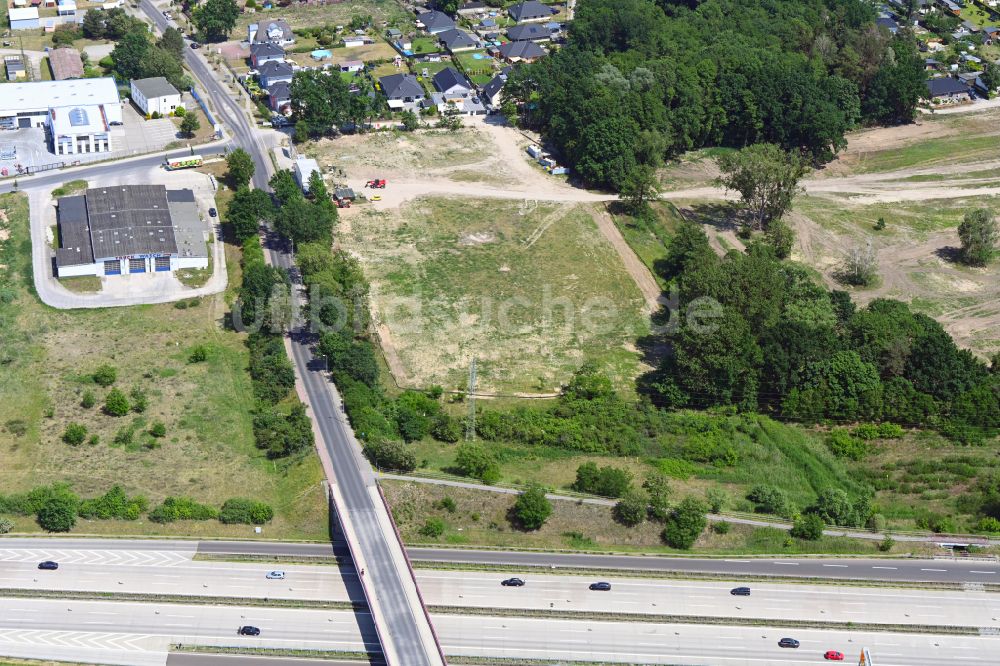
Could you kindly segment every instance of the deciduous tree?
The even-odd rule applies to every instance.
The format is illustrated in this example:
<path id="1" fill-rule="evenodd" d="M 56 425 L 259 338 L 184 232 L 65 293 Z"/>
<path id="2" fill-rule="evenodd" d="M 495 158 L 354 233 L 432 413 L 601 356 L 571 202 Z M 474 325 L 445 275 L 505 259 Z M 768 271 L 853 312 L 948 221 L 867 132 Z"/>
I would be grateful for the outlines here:
<path id="1" fill-rule="evenodd" d="M 765 143 L 752 145 L 719 158 L 718 164 L 722 174 L 717 181 L 728 190 L 737 191 L 741 196 L 741 203 L 748 215 L 748 222 L 754 229 L 766 230 L 772 221 L 780 219 L 791 207 L 794 198 L 799 191 L 798 181 L 806 173 L 806 165 L 797 153 L 784 151 L 780 146 Z"/>
<path id="2" fill-rule="evenodd" d="M 961 242 L 961 255 L 963 262 L 973 266 L 984 266 L 997 254 L 996 245 L 999 238 L 996 221 L 992 210 L 985 208 L 980 208 L 966 213 L 958 231 Z"/>

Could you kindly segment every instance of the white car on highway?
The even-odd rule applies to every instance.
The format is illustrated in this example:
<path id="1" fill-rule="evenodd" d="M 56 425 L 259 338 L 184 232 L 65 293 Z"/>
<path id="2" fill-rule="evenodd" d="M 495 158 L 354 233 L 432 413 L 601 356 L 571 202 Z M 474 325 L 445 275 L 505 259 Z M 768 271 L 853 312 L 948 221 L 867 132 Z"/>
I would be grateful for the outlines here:
<path id="1" fill-rule="evenodd" d="M 271 571 L 266 574 L 266 579 L 275 579 L 280 580 L 285 578 L 285 571 Z"/>

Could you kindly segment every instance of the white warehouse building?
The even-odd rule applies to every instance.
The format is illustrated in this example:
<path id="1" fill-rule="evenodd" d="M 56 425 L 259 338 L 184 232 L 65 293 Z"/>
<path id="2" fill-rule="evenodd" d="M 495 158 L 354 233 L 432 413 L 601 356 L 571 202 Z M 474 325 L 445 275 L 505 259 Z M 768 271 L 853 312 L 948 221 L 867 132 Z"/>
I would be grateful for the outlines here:
<path id="1" fill-rule="evenodd" d="M 47 130 L 50 146 L 55 154 L 64 155 L 97 152 L 108 152 L 113 150 L 109 127 L 123 124 L 121 101 L 114 78 L 77 79 L 10 83 L 4 86 L 0 101 L 0 129 L 16 129 L 42 127 Z"/>
<path id="2" fill-rule="evenodd" d="M 133 101 L 143 112 L 147 117 L 157 112 L 160 116 L 167 116 L 171 114 L 178 108 L 184 107 L 181 97 L 181 93 L 175 88 L 163 77 L 155 77 L 151 78 L 131 80 L 131 96 Z"/>

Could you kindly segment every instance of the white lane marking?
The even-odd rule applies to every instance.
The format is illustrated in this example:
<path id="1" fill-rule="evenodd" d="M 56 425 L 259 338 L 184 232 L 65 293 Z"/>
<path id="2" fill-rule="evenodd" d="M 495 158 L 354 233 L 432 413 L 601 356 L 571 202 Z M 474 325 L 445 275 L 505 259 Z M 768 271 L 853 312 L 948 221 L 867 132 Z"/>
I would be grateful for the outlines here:
<path id="1" fill-rule="evenodd" d="M 945 572 L 948 570 L 942 569 L 922 568 L 921 571 L 936 572 Z"/>
<path id="2" fill-rule="evenodd" d="M 797 566 L 800 564 L 796 562 L 794 562 L 773 561 L 772 564 L 788 565 Z"/>
<path id="3" fill-rule="evenodd" d="M 724 562 L 731 563 L 748 563 L 751 561 L 749 560 L 723 560 Z"/>
<path id="4" fill-rule="evenodd" d="M 842 568 L 848 568 L 849 565 L 837 564 L 824 564 L 823 567 Z"/>
<path id="5" fill-rule="evenodd" d="M 975 574 L 994 574 L 997 572 L 993 571 L 981 571 L 973 570 L 969 572 Z"/>
<path id="6" fill-rule="evenodd" d="M 897 567 L 878 566 L 874 566 L 871 568 L 875 569 L 892 570 L 897 570 Z"/>

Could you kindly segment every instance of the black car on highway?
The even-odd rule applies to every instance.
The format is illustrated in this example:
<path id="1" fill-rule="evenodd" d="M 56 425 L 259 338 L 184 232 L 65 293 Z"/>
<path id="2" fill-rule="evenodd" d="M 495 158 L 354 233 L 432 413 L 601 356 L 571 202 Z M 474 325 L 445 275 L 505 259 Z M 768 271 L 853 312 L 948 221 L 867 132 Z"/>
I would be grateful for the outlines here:
<path id="1" fill-rule="evenodd" d="M 611 587 L 610 583 L 604 582 L 595 582 L 597 583 L 592 583 L 589 587 L 590 590 L 601 591 L 610 591 Z"/>
<path id="2" fill-rule="evenodd" d="M 517 587 L 524 586 L 526 582 L 521 579 L 516 577 L 512 577 L 504 580 L 501 583 L 502 586 L 510 586 Z"/>
<path id="3" fill-rule="evenodd" d="M 738 587 L 731 590 L 731 595 L 740 596 L 751 596 L 751 591 L 749 587 Z"/>
<path id="4" fill-rule="evenodd" d="M 241 626 L 238 631 L 238 635 L 249 636 L 260 636 L 260 629 L 257 627 L 249 625 Z"/>
<path id="5" fill-rule="evenodd" d="M 781 638 L 778 643 L 779 647 L 786 648 L 797 648 L 801 645 L 798 640 L 791 638 Z"/>
<path id="6" fill-rule="evenodd" d="M 59 567 L 58 563 L 53 561 L 44 561 L 39 563 L 37 568 L 41 570 L 57 570 Z"/>

